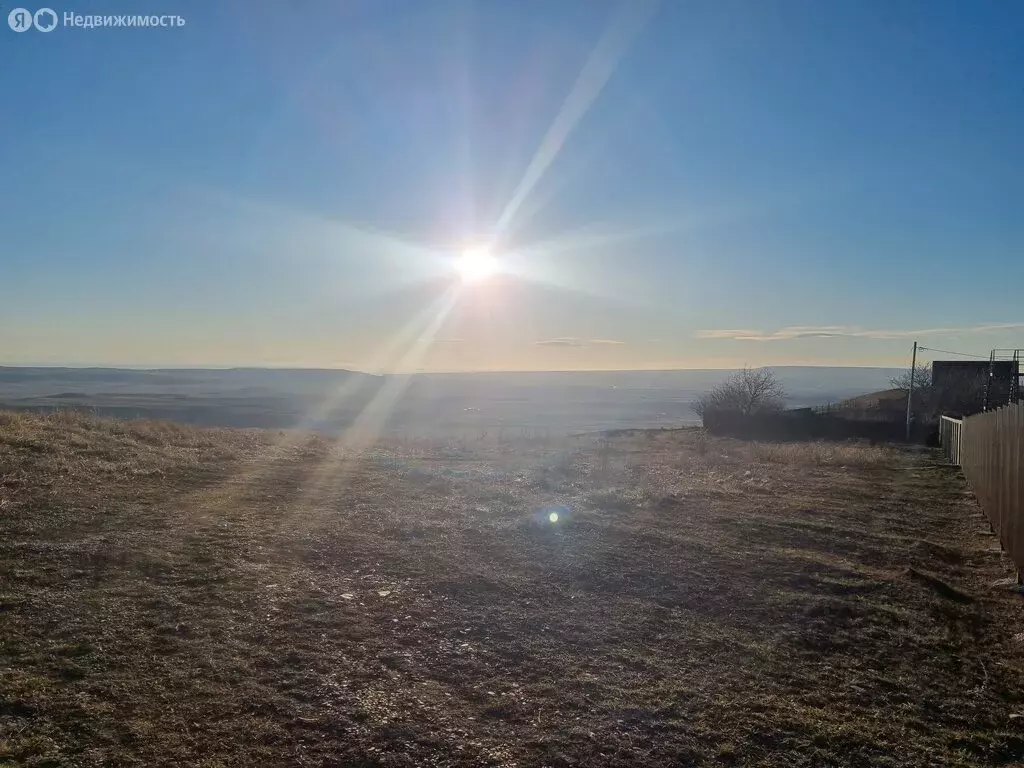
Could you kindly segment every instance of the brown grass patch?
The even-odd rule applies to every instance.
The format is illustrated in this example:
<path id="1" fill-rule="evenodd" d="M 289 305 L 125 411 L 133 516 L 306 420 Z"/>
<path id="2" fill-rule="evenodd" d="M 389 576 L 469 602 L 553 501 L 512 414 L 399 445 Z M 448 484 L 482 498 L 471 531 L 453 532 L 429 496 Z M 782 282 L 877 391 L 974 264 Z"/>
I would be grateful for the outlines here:
<path id="1" fill-rule="evenodd" d="M 1017 596 L 986 587 L 1009 567 L 974 534 L 978 518 L 959 476 L 925 456 L 865 445 L 772 445 L 713 439 L 687 429 L 573 440 L 395 441 L 344 457 L 323 440 L 255 431 L 201 430 L 158 423 L 0 414 L 0 765 L 628 766 L 635 765 L 861 766 L 1004 765 L 1023 758 L 1024 739 L 1011 715 L 1024 710 L 1021 648 L 1012 638 L 1024 628 Z"/>

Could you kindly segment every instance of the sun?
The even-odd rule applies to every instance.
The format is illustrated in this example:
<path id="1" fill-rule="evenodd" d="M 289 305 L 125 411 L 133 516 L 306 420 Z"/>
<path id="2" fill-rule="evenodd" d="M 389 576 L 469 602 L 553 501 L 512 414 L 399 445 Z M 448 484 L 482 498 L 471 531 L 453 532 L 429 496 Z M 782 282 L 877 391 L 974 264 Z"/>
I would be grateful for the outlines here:
<path id="1" fill-rule="evenodd" d="M 478 282 L 494 274 L 498 267 L 498 261 L 487 248 L 471 248 L 463 251 L 456 262 L 455 267 L 463 282 L 468 283 Z"/>

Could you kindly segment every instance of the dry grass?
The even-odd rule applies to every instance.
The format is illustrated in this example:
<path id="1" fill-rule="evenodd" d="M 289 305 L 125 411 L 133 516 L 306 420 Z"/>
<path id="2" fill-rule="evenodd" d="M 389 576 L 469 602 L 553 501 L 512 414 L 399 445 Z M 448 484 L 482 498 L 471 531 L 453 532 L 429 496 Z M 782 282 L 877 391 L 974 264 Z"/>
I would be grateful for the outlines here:
<path id="1" fill-rule="evenodd" d="M 356 456 L 340 456 L 323 440 L 254 431 L 201 430 L 156 423 L 0 414 L 0 765 L 570 766 L 575 765 L 916 766 L 1006 765 L 1022 758 L 1023 658 L 1014 636 L 1024 629 L 1017 595 L 989 588 L 1008 569 L 957 474 L 918 455 L 863 445 L 771 445 L 711 439 L 689 429 L 567 441 L 501 436 L 455 441 L 393 441 Z"/>
<path id="2" fill-rule="evenodd" d="M 786 443 L 766 443 L 752 442 L 744 446 L 744 455 L 753 461 L 782 464 L 802 467 L 821 466 L 836 467 L 877 468 L 890 466 L 895 462 L 899 462 L 899 453 L 894 447 L 861 443 L 798 442 Z"/>

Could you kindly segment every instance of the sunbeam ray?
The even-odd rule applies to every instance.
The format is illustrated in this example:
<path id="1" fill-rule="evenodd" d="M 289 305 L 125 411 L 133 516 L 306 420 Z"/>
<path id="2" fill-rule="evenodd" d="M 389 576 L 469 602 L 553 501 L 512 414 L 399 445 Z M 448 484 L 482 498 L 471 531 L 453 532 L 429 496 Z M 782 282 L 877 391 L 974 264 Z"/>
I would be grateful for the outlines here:
<path id="1" fill-rule="evenodd" d="M 626 0 L 611 20 L 583 67 L 573 87 L 551 125 L 495 226 L 495 234 L 500 237 L 509 227 L 521 205 L 556 158 L 568 137 L 598 97 L 615 70 L 619 61 L 656 11 L 659 0 Z"/>
<path id="2" fill-rule="evenodd" d="M 592 250 L 609 246 L 625 244 L 678 232 L 688 228 L 688 221 L 677 218 L 633 227 L 628 229 L 611 229 L 592 224 L 585 225 L 543 240 L 535 240 L 516 249 L 525 254 L 549 256 L 564 253 Z"/>
<path id="3" fill-rule="evenodd" d="M 330 477 L 335 481 L 335 488 L 343 485 L 347 476 L 354 464 L 360 460 L 365 450 L 375 443 L 394 407 L 408 386 L 410 379 L 409 375 L 393 375 L 388 377 L 349 427 L 345 429 L 334 443 L 332 450 L 309 479 L 307 486 L 297 505 L 305 507 L 319 495 Z M 433 341 L 458 299 L 458 289 L 452 288 L 432 305 L 433 315 L 395 365 L 397 371 L 413 371 Z"/>
<path id="4" fill-rule="evenodd" d="M 436 251 L 399 235 L 360 221 L 352 221 L 332 215 L 311 212 L 277 202 L 239 195 L 219 188 L 193 183 L 184 184 L 180 195 L 189 207 L 179 212 L 190 219 L 189 236 L 212 234 L 226 241 L 269 248 L 280 247 L 282 257 L 287 253 L 310 253 L 355 260 L 388 258 L 392 262 L 412 266 L 422 263 L 424 275 L 430 271 L 430 263 L 437 259 Z M 407 270 L 394 278 L 416 279 L 416 270 Z M 202 203 L 202 216 L 197 216 L 191 206 Z"/>
<path id="5" fill-rule="evenodd" d="M 292 429 L 284 431 L 279 439 L 273 442 L 254 462 L 228 477 L 221 483 L 205 488 L 179 500 L 182 507 L 201 517 L 204 512 L 218 508 L 234 500 L 247 489 L 270 477 L 279 463 L 289 461 L 295 450 L 311 440 L 310 428 L 329 415 L 350 397 L 356 394 L 363 384 L 362 378 L 350 379 L 304 416 L 301 422 Z M 426 325 L 434 335 L 450 311 L 452 303 L 449 299 L 453 292 L 449 290 L 412 318 L 378 350 L 370 362 L 370 368 L 390 367 L 397 356 L 399 366 L 410 357 L 408 350 L 410 342 L 414 347 L 427 331 L 419 330 Z M 324 474 L 318 465 L 310 468 L 310 477 L 319 478 Z M 334 445 L 335 450 L 345 437 L 344 431 Z M 389 386 L 386 379 L 381 388 Z M 370 403 L 380 399 L 375 396 Z"/>

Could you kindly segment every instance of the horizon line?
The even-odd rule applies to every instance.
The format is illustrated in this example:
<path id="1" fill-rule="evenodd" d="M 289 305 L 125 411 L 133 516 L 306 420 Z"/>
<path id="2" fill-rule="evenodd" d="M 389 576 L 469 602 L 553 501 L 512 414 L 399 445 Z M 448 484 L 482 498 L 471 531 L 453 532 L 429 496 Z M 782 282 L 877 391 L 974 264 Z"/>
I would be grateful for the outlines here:
<path id="1" fill-rule="evenodd" d="M 536 369 L 478 369 L 399 371 L 374 371 L 357 368 L 301 366 L 205 365 L 151 365 L 108 364 L 30 363 L 14 363 L 0 362 L 0 368 L 45 368 L 79 370 L 178 371 L 298 371 L 345 372 L 376 376 L 397 375 L 431 375 L 544 373 L 647 373 L 689 371 L 719 371 L 740 370 L 743 366 L 647 368 L 558 368 Z M 857 365 L 802 363 L 757 365 L 751 368 L 833 368 L 868 369 L 902 369 L 910 366 L 879 365 Z"/>

